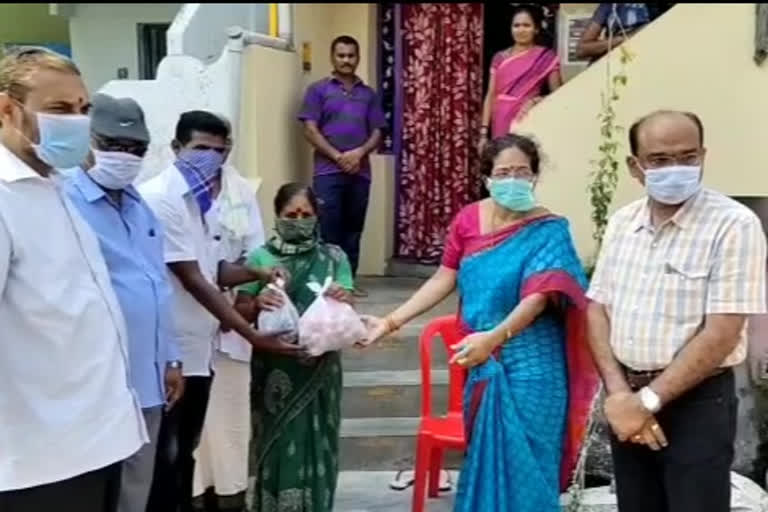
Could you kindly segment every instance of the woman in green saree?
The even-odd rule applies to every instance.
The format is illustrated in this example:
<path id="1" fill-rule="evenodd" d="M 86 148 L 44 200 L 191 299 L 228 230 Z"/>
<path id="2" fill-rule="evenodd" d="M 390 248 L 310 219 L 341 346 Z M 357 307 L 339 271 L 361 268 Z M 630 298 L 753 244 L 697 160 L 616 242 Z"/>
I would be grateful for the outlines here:
<path id="1" fill-rule="evenodd" d="M 253 355 L 252 362 L 251 404 L 253 432 L 250 453 L 250 474 L 254 487 L 250 508 L 251 512 L 331 512 L 337 483 L 339 434 L 341 420 L 340 407 L 342 379 L 340 356 L 337 351 L 312 359 L 304 359 L 266 354 Z M 301 315 L 316 298 L 306 285 L 310 282 L 323 283 L 327 276 L 333 276 L 334 286 L 326 293 L 337 300 L 350 302 L 353 280 L 350 265 L 343 251 L 335 246 L 322 243 L 318 233 L 317 202 L 313 191 L 305 185 L 293 183 L 282 186 L 275 197 L 276 233 L 266 244 L 249 255 L 248 264 L 253 267 L 280 266 L 288 270 L 292 279 L 285 290 Z M 281 306 L 280 296 L 254 282 L 240 289 L 239 306 L 259 311 Z"/>

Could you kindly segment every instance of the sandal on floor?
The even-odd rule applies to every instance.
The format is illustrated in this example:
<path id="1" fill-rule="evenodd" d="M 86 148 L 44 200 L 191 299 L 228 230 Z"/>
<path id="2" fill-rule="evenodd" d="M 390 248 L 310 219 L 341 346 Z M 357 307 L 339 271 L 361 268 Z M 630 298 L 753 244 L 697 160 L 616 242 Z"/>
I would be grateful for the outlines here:
<path id="1" fill-rule="evenodd" d="M 407 489 L 413 485 L 415 480 L 414 477 L 414 470 L 399 470 L 396 475 L 389 485 L 390 489 L 398 491 L 402 491 Z"/>
<path id="2" fill-rule="evenodd" d="M 390 482 L 389 486 L 392 490 L 401 491 L 405 490 L 412 486 L 415 482 L 413 470 L 402 470 L 397 472 L 395 478 Z M 439 492 L 449 492 L 453 490 L 453 484 L 450 472 L 445 470 L 441 470 L 439 485 Z"/>

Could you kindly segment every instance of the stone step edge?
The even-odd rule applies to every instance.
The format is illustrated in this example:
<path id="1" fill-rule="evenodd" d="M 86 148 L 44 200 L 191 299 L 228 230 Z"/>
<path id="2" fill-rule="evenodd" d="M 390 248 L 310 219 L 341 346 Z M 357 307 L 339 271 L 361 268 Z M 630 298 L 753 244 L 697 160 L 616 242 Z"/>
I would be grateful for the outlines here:
<path id="1" fill-rule="evenodd" d="M 344 388 L 364 388 L 406 386 L 421 386 L 421 370 L 381 370 L 379 371 L 345 371 L 343 379 Z M 449 385 L 449 371 L 446 369 L 436 369 L 431 371 L 432 379 L 432 386 L 439 385 Z"/>
<path id="2" fill-rule="evenodd" d="M 340 437 L 344 439 L 382 437 L 415 437 L 417 434 L 420 418 L 416 417 L 384 417 L 380 418 L 354 418 L 342 419 Z"/>

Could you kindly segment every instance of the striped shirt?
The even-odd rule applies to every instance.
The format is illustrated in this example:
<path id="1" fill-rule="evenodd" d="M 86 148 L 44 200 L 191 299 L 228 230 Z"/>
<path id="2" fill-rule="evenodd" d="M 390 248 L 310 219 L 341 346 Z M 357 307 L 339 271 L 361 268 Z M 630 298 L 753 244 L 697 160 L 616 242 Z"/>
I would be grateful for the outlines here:
<path id="1" fill-rule="evenodd" d="M 680 349 L 700 331 L 708 314 L 758 314 L 766 312 L 766 239 L 760 220 L 751 210 L 733 200 L 714 191 L 704 189 L 691 199 L 668 221 L 656 228 L 651 225 L 649 208 L 644 198 L 621 209 L 610 219 L 602 248 L 588 294 L 589 298 L 606 306 L 611 322 L 610 341 L 616 358 L 627 367 L 642 371 L 663 369 L 669 365 Z M 741 333 L 738 348 L 724 360 L 723 366 L 737 365 L 747 357 L 746 327 Z"/>
<path id="2" fill-rule="evenodd" d="M 377 96 L 374 90 L 359 80 L 355 84 L 350 91 L 336 78 L 332 76 L 313 83 L 307 90 L 302 108 L 298 116 L 299 121 L 315 121 L 321 133 L 334 148 L 341 152 L 352 150 L 361 146 L 368 140 L 375 129 L 380 129 L 386 126 L 386 121 Z M 327 157 L 319 151 L 315 149 L 314 160 L 315 175 L 328 175 L 342 172 L 338 164 Z M 370 159 L 366 156 L 360 163 L 360 176 L 370 179 Z"/>

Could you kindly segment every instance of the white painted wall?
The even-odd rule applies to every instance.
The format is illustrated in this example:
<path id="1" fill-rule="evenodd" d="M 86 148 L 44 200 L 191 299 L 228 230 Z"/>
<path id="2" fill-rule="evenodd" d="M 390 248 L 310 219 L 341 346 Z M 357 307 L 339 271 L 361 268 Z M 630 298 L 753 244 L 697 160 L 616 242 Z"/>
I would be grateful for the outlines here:
<path id="1" fill-rule="evenodd" d="M 129 97 L 137 101 L 144 111 L 151 138 L 150 146 L 137 182 L 141 183 L 157 174 L 172 163 L 173 155 L 170 146 L 180 114 L 190 110 L 207 110 L 231 117 L 230 106 L 230 84 L 233 75 L 232 71 L 240 66 L 240 52 L 225 47 L 219 54 L 219 59 L 207 66 L 196 58 L 185 56 L 167 56 L 159 65 L 156 80 L 112 80 L 99 90 L 114 97 Z"/>
<path id="2" fill-rule="evenodd" d="M 222 49 L 227 42 L 226 28 L 238 26 L 247 31 L 263 34 L 268 34 L 269 26 L 269 3 L 255 3 L 233 4 L 188 3 L 184 4 L 169 30 L 168 39 L 168 55 L 186 55 L 194 57 L 206 64 L 210 64 L 219 58 Z"/>
<path id="3" fill-rule="evenodd" d="M 108 82 L 117 78 L 117 68 L 128 67 L 128 79 L 133 80 L 138 79 L 137 23 L 171 23 L 183 4 L 161 3 L 140 3 L 136 4 L 112 3 L 110 4 L 75 4 L 74 14 L 70 19 L 70 36 L 73 59 L 79 66 L 90 91 L 95 91 Z"/>

